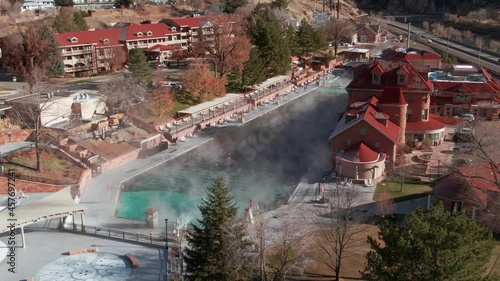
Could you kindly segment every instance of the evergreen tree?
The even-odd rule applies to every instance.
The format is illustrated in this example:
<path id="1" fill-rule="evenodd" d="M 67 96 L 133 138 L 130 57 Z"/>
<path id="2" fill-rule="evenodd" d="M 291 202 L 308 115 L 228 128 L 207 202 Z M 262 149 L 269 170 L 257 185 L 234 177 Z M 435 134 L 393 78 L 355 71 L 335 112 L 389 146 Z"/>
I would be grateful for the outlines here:
<path id="1" fill-rule="evenodd" d="M 86 31 L 90 28 L 89 27 L 80 11 L 76 11 L 75 13 L 74 11 L 73 22 L 74 26 L 76 30 L 74 31 Z"/>
<path id="2" fill-rule="evenodd" d="M 234 13 L 237 8 L 245 6 L 249 3 L 248 2 L 247 0 L 225 0 L 224 12 L 229 13 Z"/>
<path id="3" fill-rule="evenodd" d="M 54 19 L 53 24 L 54 28 L 57 33 L 61 33 L 73 31 L 76 31 L 74 24 L 74 15 L 73 11 L 71 7 L 64 7 L 60 8 L 58 13 Z"/>
<path id="4" fill-rule="evenodd" d="M 367 255 L 367 263 L 363 273 L 363 279 L 368 280 L 393 281 L 391 280 L 410 281 L 473 281 L 480 280 L 485 270 L 485 266 L 489 259 L 494 245 L 492 236 L 487 229 L 479 225 L 473 220 L 468 219 L 464 213 L 453 214 L 444 210 L 442 203 L 433 206 L 428 210 L 420 208 L 411 215 L 408 222 L 402 226 L 385 222 L 380 226 L 379 239 L 383 242 L 379 243 L 375 238 L 369 237 L 368 241 L 372 249 Z M 494 280 L 493 277 L 484 280 Z"/>
<path id="5" fill-rule="evenodd" d="M 56 77 L 64 75 L 65 71 L 62 56 L 57 47 L 53 50 L 50 50 L 46 55 L 52 58 L 52 60 L 48 67 L 50 77 L 51 76 L 56 76 Z M 40 40 L 48 40 L 50 46 L 58 46 L 58 42 L 53 31 L 46 25 L 41 28 L 40 33 Z"/>
<path id="6" fill-rule="evenodd" d="M 251 86 L 252 85 L 259 84 L 267 79 L 267 74 L 266 67 L 263 60 L 261 59 L 259 50 L 257 47 L 253 47 L 250 52 L 250 58 L 244 65 L 244 69 L 243 73 L 242 82 L 243 86 L 247 85 Z"/>
<path id="7" fill-rule="evenodd" d="M 273 0 L 271 3 L 271 7 L 273 8 L 286 9 L 288 8 L 289 2 L 288 0 Z"/>
<path id="8" fill-rule="evenodd" d="M 140 84 L 145 85 L 150 84 L 152 77 L 152 71 L 147 61 L 147 58 L 145 53 L 142 49 L 136 48 L 129 51 L 128 59 L 128 63 L 129 69 L 133 77 L 138 80 Z"/>
<path id="9" fill-rule="evenodd" d="M 297 31 L 294 27 L 290 26 L 286 29 L 286 36 L 288 43 L 291 55 L 298 55 L 299 51 L 299 46 L 298 42 Z"/>
<path id="10" fill-rule="evenodd" d="M 267 68 L 270 76 L 285 74 L 290 68 L 290 56 L 291 56 L 287 38 L 280 22 L 279 22 L 271 11 L 267 9 L 262 5 L 257 5 L 252 14 L 250 19 L 251 27 L 250 31 L 253 45 L 257 46 L 260 52 L 260 56 Z"/>
<path id="11" fill-rule="evenodd" d="M 212 185 L 207 188 L 207 195 L 205 199 L 204 198 L 199 206 L 202 218 L 198 222 L 199 225 L 192 225 L 192 229 L 187 232 L 187 239 L 189 246 L 185 251 L 184 259 L 186 263 L 186 280 L 191 281 L 204 281 L 208 280 L 227 281 L 233 281 L 246 280 L 249 272 L 243 258 L 243 254 L 247 251 L 249 244 L 245 239 L 246 235 L 244 225 L 236 220 L 237 210 L 229 189 L 221 177 L 217 177 L 213 181 Z"/>
<path id="12" fill-rule="evenodd" d="M 302 55 L 307 56 L 313 51 L 315 43 L 315 32 L 312 26 L 304 19 L 303 19 L 297 32 L 298 44 L 300 48 L 301 52 Z"/>

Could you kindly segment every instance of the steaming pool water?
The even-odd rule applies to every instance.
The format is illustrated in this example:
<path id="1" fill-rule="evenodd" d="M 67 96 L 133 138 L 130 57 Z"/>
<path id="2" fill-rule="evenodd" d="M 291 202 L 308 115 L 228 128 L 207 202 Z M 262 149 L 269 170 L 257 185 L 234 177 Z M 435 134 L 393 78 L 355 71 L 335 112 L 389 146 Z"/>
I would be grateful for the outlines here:
<path id="1" fill-rule="evenodd" d="M 125 183 L 121 193 L 117 213 L 118 217 L 143 221 L 147 208 L 157 208 L 160 218 L 178 219 L 182 214 L 200 218 L 198 206 L 206 194 L 206 188 L 211 185 L 212 178 L 218 175 L 223 177 L 231 189 L 240 213 L 248 206 L 251 197 L 254 201 L 254 205 L 258 205 L 261 210 L 271 209 L 286 201 L 298 182 L 315 182 L 323 174 L 331 168 L 331 155 L 328 140 L 329 134 L 335 126 L 340 112 L 345 108 L 347 97 L 344 89 L 323 87 L 267 114 L 265 118 L 260 118 L 222 135 L 202 146 L 136 177 L 132 180 Z"/>

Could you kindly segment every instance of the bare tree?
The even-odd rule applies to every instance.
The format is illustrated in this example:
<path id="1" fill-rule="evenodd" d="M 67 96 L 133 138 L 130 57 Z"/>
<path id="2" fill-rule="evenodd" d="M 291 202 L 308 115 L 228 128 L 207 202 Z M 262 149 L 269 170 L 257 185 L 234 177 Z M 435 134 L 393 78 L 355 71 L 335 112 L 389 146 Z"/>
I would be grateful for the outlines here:
<path id="1" fill-rule="evenodd" d="M 204 0 L 188 0 L 187 2 L 193 11 L 195 11 L 200 10 L 203 4 L 204 4 Z"/>
<path id="2" fill-rule="evenodd" d="M 257 216 L 249 231 L 256 248 L 256 261 L 251 263 L 259 280 L 266 281 L 275 281 L 284 280 L 285 275 L 297 272 L 302 272 L 304 267 L 309 261 L 306 254 L 313 242 L 311 236 L 315 226 L 307 222 L 303 213 L 295 206 L 286 206 L 274 211 Z M 269 215 L 273 217 L 265 217 Z"/>
<path id="3" fill-rule="evenodd" d="M 336 184 L 331 194 L 329 204 L 330 210 L 326 215 L 322 215 L 323 219 L 318 220 L 319 228 L 318 242 L 317 243 L 323 254 L 320 257 L 325 265 L 329 267 L 335 274 L 335 280 L 339 281 L 342 267 L 343 260 L 355 253 L 357 242 L 362 241 L 359 235 L 366 229 L 361 223 L 361 216 L 359 212 L 356 208 L 357 203 L 359 199 L 359 193 L 351 187 L 345 187 L 340 184 Z"/>
<path id="4" fill-rule="evenodd" d="M 29 23 L 24 25 L 16 24 L 17 32 L 8 37 L 4 42 L 2 49 L 4 65 L 11 71 L 18 75 L 22 76 L 28 85 L 28 91 L 32 100 L 26 101 L 25 104 L 19 103 L 17 108 L 14 112 L 18 121 L 24 127 L 33 130 L 33 137 L 35 145 L 36 157 L 36 170 L 41 172 L 41 145 L 43 125 L 41 120 L 41 116 L 48 101 L 41 103 L 39 99 L 41 95 L 33 93 L 41 93 L 40 84 L 48 79 L 53 64 L 59 57 L 57 42 L 52 32 L 46 26 L 34 23 Z"/>
<path id="5" fill-rule="evenodd" d="M 388 176 L 395 181 L 400 184 L 400 192 L 402 192 L 404 183 L 408 180 L 408 173 L 404 167 L 405 166 L 401 167 L 395 168 L 393 170 L 388 173 Z"/>
<path id="6" fill-rule="evenodd" d="M 121 47 L 111 47 L 107 48 L 103 48 L 99 49 L 98 54 L 98 60 L 102 63 L 103 63 L 105 69 L 109 71 L 113 71 L 121 68 L 125 62 L 126 60 L 126 54 L 125 50 Z"/>
<path id="7" fill-rule="evenodd" d="M 144 101 L 147 94 L 147 90 L 138 83 L 135 79 L 129 77 L 127 78 L 122 78 L 110 80 L 99 84 L 98 89 L 103 97 L 107 107 L 108 114 L 113 114 L 119 112 L 123 112 L 136 104 Z"/>
<path id="8" fill-rule="evenodd" d="M 396 202 L 395 201 L 390 195 L 387 189 L 384 189 L 381 194 L 378 201 L 376 202 L 377 214 L 384 218 L 387 216 L 393 215 L 397 208 Z"/>
<path id="9" fill-rule="evenodd" d="M 331 18 L 328 22 L 324 23 L 321 27 L 326 37 L 329 42 L 333 42 L 334 46 L 334 56 L 337 56 L 337 52 L 339 43 L 343 40 L 347 40 L 350 42 L 352 37 L 356 31 L 355 28 L 354 23 L 351 21 L 343 19 L 337 19 Z"/>
<path id="10" fill-rule="evenodd" d="M 248 60 L 251 46 L 246 30 L 246 20 L 241 16 L 233 14 L 224 14 L 222 15 L 215 15 L 211 16 L 206 19 L 210 25 L 210 29 L 206 31 L 200 38 L 199 46 L 203 49 L 214 62 L 217 76 L 223 76 L 228 73 L 235 72 L 240 72 L 243 68 L 243 63 Z"/>

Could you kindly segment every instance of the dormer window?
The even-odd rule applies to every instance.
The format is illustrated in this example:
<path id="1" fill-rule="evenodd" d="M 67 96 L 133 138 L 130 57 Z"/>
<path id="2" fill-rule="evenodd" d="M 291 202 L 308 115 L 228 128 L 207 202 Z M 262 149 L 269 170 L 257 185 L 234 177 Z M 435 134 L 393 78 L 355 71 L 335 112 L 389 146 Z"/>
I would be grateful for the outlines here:
<path id="1" fill-rule="evenodd" d="M 372 84 L 380 84 L 381 80 L 381 75 L 379 74 L 372 74 Z"/>
<path id="2" fill-rule="evenodd" d="M 107 38 L 103 38 L 102 40 L 101 38 L 101 42 L 105 44 L 109 44 L 110 42 L 111 41 Z"/>
<path id="3" fill-rule="evenodd" d="M 406 74 L 398 74 L 398 85 L 404 85 L 406 84 L 407 76 Z"/>
<path id="4" fill-rule="evenodd" d="M 78 38 L 76 37 L 69 37 L 68 40 L 72 43 L 77 43 L 78 42 Z"/>
<path id="5" fill-rule="evenodd" d="M 138 37 L 142 37 L 143 35 L 143 33 L 141 32 L 137 32 L 134 34 Z"/>
<path id="6" fill-rule="evenodd" d="M 152 36 L 153 34 L 151 31 L 147 31 L 146 34 L 148 36 Z"/>
<path id="7" fill-rule="evenodd" d="M 176 31 L 176 27 L 171 27 L 171 31 Z"/>

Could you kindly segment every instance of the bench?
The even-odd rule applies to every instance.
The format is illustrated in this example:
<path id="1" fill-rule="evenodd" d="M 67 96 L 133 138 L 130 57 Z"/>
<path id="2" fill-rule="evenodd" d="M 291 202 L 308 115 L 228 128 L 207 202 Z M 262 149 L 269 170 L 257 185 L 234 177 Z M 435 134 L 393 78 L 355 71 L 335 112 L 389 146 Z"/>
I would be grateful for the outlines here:
<path id="1" fill-rule="evenodd" d="M 133 269 L 134 268 L 138 268 L 140 265 L 139 260 L 133 255 L 129 253 L 125 254 L 124 256 L 126 259 L 127 260 L 131 263 Z"/>
<path id="2" fill-rule="evenodd" d="M 80 249 L 72 250 L 67 252 L 68 255 L 75 255 L 85 253 L 89 253 L 98 252 L 98 248 L 89 248 L 85 249 Z"/>

